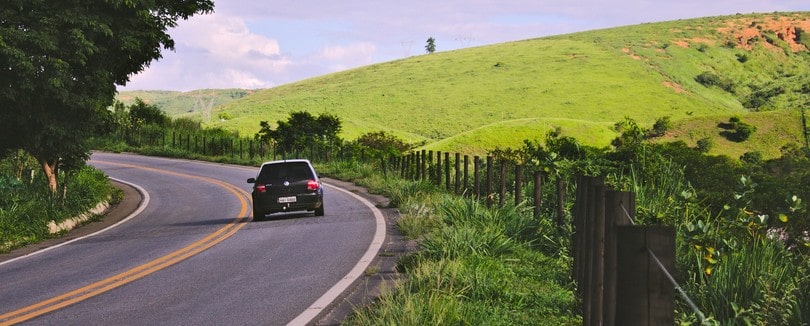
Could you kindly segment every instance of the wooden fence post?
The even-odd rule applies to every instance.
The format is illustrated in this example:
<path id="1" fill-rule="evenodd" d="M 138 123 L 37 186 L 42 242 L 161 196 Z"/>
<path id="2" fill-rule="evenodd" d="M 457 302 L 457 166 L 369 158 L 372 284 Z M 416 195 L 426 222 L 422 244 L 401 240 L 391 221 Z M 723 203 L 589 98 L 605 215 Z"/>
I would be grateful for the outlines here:
<path id="1" fill-rule="evenodd" d="M 499 183 L 500 181 L 499 202 L 499 207 L 503 207 L 505 203 L 506 192 L 507 174 L 506 175 L 507 169 L 507 161 L 503 159 L 499 160 L 500 170 Z"/>
<path id="2" fill-rule="evenodd" d="M 534 196 L 533 201 L 534 199 L 534 218 L 539 219 L 541 214 L 542 208 L 542 171 L 538 170 L 534 172 L 534 178 L 533 182 L 534 190 L 533 194 Z"/>
<path id="3" fill-rule="evenodd" d="M 590 245 L 586 247 L 589 254 L 588 267 L 590 280 L 588 288 L 589 294 L 588 294 L 590 306 L 589 310 L 591 314 L 586 318 L 590 321 L 589 325 L 603 325 L 604 290 L 604 280 L 605 268 L 604 264 L 605 242 L 605 217 L 606 207 L 605 198 L 606 188 L 602 185 L 594 187 L 592 200 L 593 214 L 589 214 L 589 223 L 587 228 L 589 233 Z"/>
<path id="4" fill-rule="evenodd" d="M 441 151 L 437 151 L 436 155 L 437 155 L 436 167 L 432 170 L 434 170 L 434 177 L 435 183 L 438 188 L 441 188 L 442 182 L 442 153 Z"/>
<path id="5" fill-rule="evenodd" d="M 668 271 L 674 271 L 675 265 L 675 231 L 673 227 L 667 226 L 617 226 L 617 237 L 623 240 L 617 243 L 618 254 L 617 259 L 617 278 L 616 325 L 674 325 L 674 287 L 652 257 L 652 251 Z"/>
<path id="6" fill-rule="evenodd" d="M 461 184 L 461 168 L 460 153 L 456 152 L 455 155 L 455 175 L 454 192 L 456 195 L 460 194 Z"/>
<path id="7" fill-rule="evenodd" d="M 616 234 L 618 225 L 630 225 L 635 218 L 635 199 L 634 193 L 629 192 L 609 191 L 605 195 L 606 208 L 605 217 L 605 255 L 604 264 L 605 268 L 604 283 L 604 303 L 603 318 L 605 326 L 610 326 L 615 325 L 616 306 L 617 258 L 617 247 L 618 239 Z"/>
<path id="8" fill-rule="evenodd" d="M 523 168 L 521 164 L 516 164 L 515 169 L 515 183 L 514 192 L 515 206 L 517 206 L 522 202 L 523 172 Z"/>
<path id="9" fill-rule="evenodd" d="M 478 156 L 474 156 L 474 185 L 473 183 L 474 191 L 474 198 L 476 199 L 480 199 L 480 159 Z"/>
<path id="10" fill-rule="evenodd" d="M 578 294 L 584 296 L 583 290 L 587 286 L 585 277 L 586 273 L 587 260 L 586 252 L 588 247 L 587 238 L 587 227 L 590 222 L 590 217 L 592 210 L 591 201 L 594 196 L 592 187 L 603 184 L 603 179 L 584 176 L 577 176 L 577 186 L 576 199 L 574 207 L 573 232 L 572 236 L 573 270 L 573 278 L 577 284 L 577 288 Z"/>
<path id="11" fill-rule="evenodd" d="M 463 182 L 464 184 L 463 189 L 464 192 L 469 194 L 470 189 L 469 184 L 469 157 L 468 155 L 464 155 L 464 177 L 463 175 L 464 180 Z"/>
<path id="12" fill-rule="evenodd" d="M 427 166 L 426 161 L 427 159 L 426 154 L 426 150 L 422 150 L 421 152 L 420 171 L 420 180 L 423 180 L 428 179 L 426 173 Z"/>
<path id="13" fill-rule="evenodd" d="M 451 191 L 450 168 L 451 168 L 450 159 L 450 153 L 445 151 L 444 155 L 445 167 L 444 171 L 445 177 L 445 188 L 447 191 Z"/>
<path id="14" fill-rule="evenodd" d="M 487 207 L 491 207 L 493 203 L 493 163 L 493 156 L 487 156 L 486 161 L 487 166 L 485 192 L 486 190 L 486 203 Z"/>
<path id="15" fill-rule="evenodd" d="M 433 175 L 434 170 L 433 151 L 429 149 L 428 153 L 427 162 L 427 173 L 426 180 L 427 180 L 432 183 L 434 180 L 434 173 Z"/>

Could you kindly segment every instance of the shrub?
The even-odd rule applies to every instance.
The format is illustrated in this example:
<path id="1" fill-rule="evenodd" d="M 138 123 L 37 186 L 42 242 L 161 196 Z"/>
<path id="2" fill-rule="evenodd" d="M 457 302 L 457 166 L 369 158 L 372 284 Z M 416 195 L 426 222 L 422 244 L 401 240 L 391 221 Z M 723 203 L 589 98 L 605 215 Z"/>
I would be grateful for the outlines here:
<path id="1" fill-rule="evenodd" d="M 702 153 L 708 153 L 714 145 L 714 144 L 711 138 L 706 137 L 708 138 L 703 138 L 698 140 L 696 146 L 697 144 L 697 149 Z"/>
<path id="2" fill-rule="evenodd" d="M 746 163 L 754 165 L 760 165 L 764 162 L 763 161 L 762 153 L 758 151 L 755 151 L 751 152 L 747 152 L 743 154 L 740 158 L 740 160 Z"/>
<path id="3" fill-rule="evenodd" d="M 746 140 L 758 129 L 754 126 L 743 122 L 740 118 L 736 116 L 732 116 L 727 123 L 720 123 L 719 126 L 724 129 L 720 134 L 725 137 L 730 141 L 741 142 Z"/>
<path id="4" fill-rule="evenodd" d="M 664 135 L 668 131 L 672 128 L 672 124 L 670 116 L 666 116 L 657 119 L 653 126 L 650 136 L 655 137 L 659 137 Z"/>
<path id="5" fill-rule="evenodd" d="M 715 86 L 720 88 L 728 92 L 733 92 L 733 82 L 718 75 L 709 71 L 699 74 L 695 79 L 697 82 L 707 87 Z"/>
<path id="6" fill-rule="evenodd" d="M 734 140 L 741 142 L 746 140 L 756 131 L 756 127 L 743 122 L 738 122 L 734 128 L 735 132 L 733 141 Z"/>
<path id="7" fill-rule="evenodd" d="M 706 72 L 699 74 L 695 79 L 696 81 L 701 84 L 708 87 L 716 85 L 720 83 L 720 77 L 717 75 L 711 72 Z"/>

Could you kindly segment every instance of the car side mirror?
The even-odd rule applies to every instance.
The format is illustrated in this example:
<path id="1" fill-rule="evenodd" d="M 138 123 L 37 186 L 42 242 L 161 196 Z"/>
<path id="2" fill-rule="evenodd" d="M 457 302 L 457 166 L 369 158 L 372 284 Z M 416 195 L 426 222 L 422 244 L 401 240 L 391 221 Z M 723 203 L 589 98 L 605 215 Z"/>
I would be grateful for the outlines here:
<path id="1" fill-rule="evenodd" d="M 247 181 L 247 183 L 251 183 L 252 184 L 256 182 L 255 178 L 248 178 Z"/>

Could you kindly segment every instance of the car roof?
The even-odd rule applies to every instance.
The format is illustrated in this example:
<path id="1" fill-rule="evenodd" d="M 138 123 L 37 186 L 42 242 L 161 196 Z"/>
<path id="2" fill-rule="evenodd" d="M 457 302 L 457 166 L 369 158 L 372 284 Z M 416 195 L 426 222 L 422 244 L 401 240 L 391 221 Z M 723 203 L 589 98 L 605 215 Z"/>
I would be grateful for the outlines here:
<path id="1" fill-rule="evenodd" d="M 262 166 L 267 165 L 273 164 L 288 163 L 296 163 L 298 162 L 310 163 L 310 161 L 306 159 L 288 159 L 286 160 L 282 160 L 268 161 L 263 163 Z"/>

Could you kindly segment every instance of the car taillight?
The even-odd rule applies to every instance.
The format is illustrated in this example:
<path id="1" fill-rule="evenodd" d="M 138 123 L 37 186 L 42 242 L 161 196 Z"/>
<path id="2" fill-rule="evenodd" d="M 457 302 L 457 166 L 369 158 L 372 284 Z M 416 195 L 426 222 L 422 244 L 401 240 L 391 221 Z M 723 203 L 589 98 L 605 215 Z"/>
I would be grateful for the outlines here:
<path id="1" fill-rule="evenodd" d="M 256 184 L 255 186 L 255 190 L 260 193 L 265 193 L 266 191 L 266 185 L 262 184 Z"/>
<path id="2" fill-rule="evenodd" d="M 307 185 L 307 190 L 312 191 L 318 190 L 319 186 L 318 182 L 317 182 L 314 180 L 308 180 Z"/>

